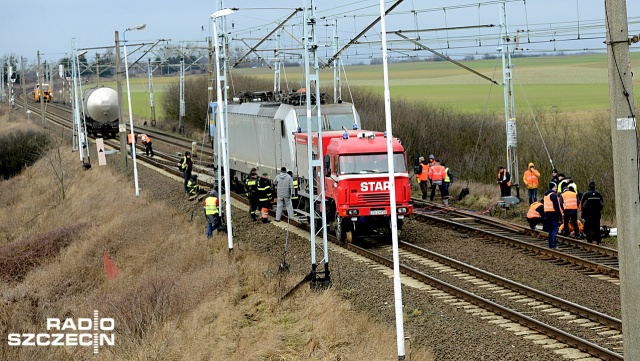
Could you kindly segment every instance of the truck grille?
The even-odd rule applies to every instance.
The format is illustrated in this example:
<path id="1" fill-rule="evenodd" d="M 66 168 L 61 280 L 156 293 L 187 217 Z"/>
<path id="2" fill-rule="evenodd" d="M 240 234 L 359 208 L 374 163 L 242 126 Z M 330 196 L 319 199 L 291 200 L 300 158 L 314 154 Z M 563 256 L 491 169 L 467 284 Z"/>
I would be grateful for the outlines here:
<path id="1" fill-rule="evenodd" d="M 387 193 L 376 193 L 372 194 L 358 194 L 358 200 L 357 198 L 358 203 L 383 203 L 388 204 L 390 200 L 389 194 Z"/>

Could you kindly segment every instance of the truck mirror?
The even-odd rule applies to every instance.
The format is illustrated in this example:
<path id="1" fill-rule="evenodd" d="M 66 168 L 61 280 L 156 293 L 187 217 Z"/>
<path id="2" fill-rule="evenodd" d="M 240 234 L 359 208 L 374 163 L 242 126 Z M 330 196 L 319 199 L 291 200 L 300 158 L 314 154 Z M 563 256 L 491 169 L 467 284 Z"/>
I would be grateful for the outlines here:
<path id="1" fill-rule="evenodd" d="M 326 155 L 324 158 L 325 175 L 326 177 L 330 177 L 331 175 L 331 159 L 330 155 Z"/>

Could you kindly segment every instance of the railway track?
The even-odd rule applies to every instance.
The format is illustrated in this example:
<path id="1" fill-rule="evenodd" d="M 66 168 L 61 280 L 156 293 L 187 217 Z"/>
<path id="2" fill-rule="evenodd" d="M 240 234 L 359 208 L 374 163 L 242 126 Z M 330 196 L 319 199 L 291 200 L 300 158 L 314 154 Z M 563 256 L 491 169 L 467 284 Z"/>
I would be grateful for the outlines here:
<path id="1" fill-rule="evenodd" d="M 526 333 L 543 336 L 551 341 L 555 340 L 599 358 L 607 360 L 623 360 L 622 356 L 617 351 L 622 350 L 620 321 L 611 317 L 519 284 L 499 276 L 492 275 L 473 267 L 401 241 L 401 272 L 421 283 L 420 288 L 430 296 L 435 296 L 456 307 L 461 307 L 492 322 L 508 327 L 515 323 L 527 328 Z M 460 210 L 453 210 L 432 204 L 425 204 L 413 215 L 416 219 L 431 223 L 443 224 L 466 233 L 471 233 L 486 239 L 525 249 L 533 254 L 566 263 L 588 274 L 599 272 L 615 278 L 617 274 L 617 251 L 559 237 L 559 246 L 557 251 L 547 250 L 543 233 L 531 231 L 527 228 Z M 351 244 L 340 243 L 337 239 L 330 237 L 335 246 L 354 253 L 390 269 L 393 265 L 388 255 L 391 251 L 389 245 L 368 249 Z M 175 166 L 178 156 L 159 153 L 160 157 L 149 158 L 143 157 L 139 158 L 174 174 L 179 174 Z M 581 254 L 591 247 L 598 262 L 585 263 L 586 256 Z M 189 144 L 187 139 L 176 139 L 176 146 L 184 148 Z M 291 223 L 308 231 L 308 224 L 292 221 Z M 433 272 L 446 275 L 446 281 L 428 274 Z M 246 203 L 244 197 L 234 194 L 234 200 Z M 162 135 L 148 131 L 158 140 L 163 139 Z M 115 140 L 109 144 L 115 148 L 119 147 L 119 141 Z M 68 123 L 68 113 L 66 117 L 60 116 L 59 121 Z M 548 322 L 547 318 L 555 318 L 555 322 Z"/>
<path id="2" fill-rule="evenodd" d="M 590 275 L 600 274 L 604 280 L 619 284 L 619 263 L 617 250 L 558 235 L 558 247 L 554 250 L 548 248 L 547 233 L 531 229 L 527 227 L 485 216 L 474 212 L 423 201 L 414 200 L 414 218 L 432 224 L 443 226 L 484 239 L 488 241 L 497 242 L 521 249 L 527 253 L 559 264 L 563 264 L 577 271 Z"/>

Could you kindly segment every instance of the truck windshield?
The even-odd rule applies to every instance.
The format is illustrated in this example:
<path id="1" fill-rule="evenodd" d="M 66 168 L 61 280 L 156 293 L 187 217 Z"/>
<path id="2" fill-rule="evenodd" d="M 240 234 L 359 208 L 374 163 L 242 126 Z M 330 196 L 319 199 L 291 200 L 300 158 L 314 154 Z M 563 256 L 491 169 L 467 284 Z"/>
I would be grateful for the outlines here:
<path id="1" fill-rule="evenodd" d="M 351 174 L 384 173 L 388 173 L 388 164 L 386 152 L 381 154 L 348 155 L 343 155 L 339 157 L 339 169 L 338 171 L 340 175 Z M 397 173 L 403 173 L 407 171 L 404 155 L 403 153 L 394 153 L 394 171 Z"/>

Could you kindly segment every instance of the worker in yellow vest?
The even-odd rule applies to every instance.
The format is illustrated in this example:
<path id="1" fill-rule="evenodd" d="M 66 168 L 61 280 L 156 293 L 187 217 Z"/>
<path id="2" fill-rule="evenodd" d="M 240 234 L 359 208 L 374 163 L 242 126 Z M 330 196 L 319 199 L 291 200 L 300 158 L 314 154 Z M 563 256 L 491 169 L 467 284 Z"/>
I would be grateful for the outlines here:
<path id="1" fill-rule="evenodd" d="M 221 222 L 219 212 L 219 201 L 217 191 L 213 188 L 203 203 L 205 212 L 205 216 L 207 220 L 207 238 L 212 238 L 213 230 L 218 229 Z"/>

